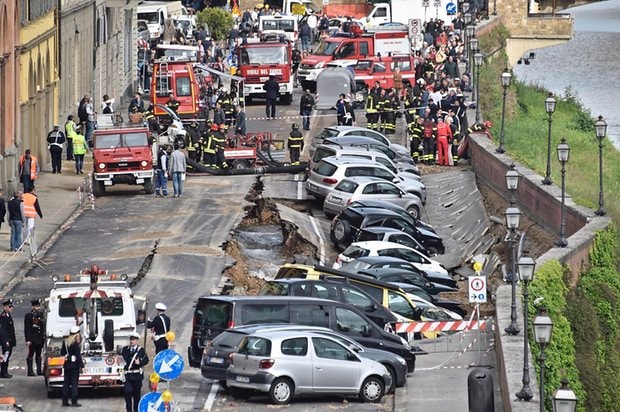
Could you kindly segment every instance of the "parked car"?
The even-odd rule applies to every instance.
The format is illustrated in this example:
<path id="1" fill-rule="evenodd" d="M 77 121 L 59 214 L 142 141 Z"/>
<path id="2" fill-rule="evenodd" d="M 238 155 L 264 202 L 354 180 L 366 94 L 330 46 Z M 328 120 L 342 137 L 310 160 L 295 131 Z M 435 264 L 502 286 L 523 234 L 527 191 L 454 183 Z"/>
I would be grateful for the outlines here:
<path id="1" fill-rule="evenodd" d="M 330 145 L 334 145 L 344 147 L 348 146 L 355 147 L 365 147 L 374 150 L 380 151 L 388 156 L 394 163 L 407 163 L 412 165 L 416 165 L 409 153 L 405 153 L 391 148 L 392 147 L 384 144 L 384 143 L 367 136 L 351 135 L 345 136 L 331 137 L 323 140 L 323 144 Z M 312 156 L 315 148 L 312 147 L 309 149 Z"/>
<path id="2" fill-rule="evenodd" d="M 423 312 L 425 318 L 431 321 L 445 321 L 462 320 L 463 316 L 455 312 L 450 310 L 443 307 L 438 306 L 429 301 L 418 296 L 419 295 L 410 294 L 411 299 L 416 303 L 417 307 L 421 308 Z"/>
<path id="3" fill-rule="evenodd" d="M 399 174 L 395 174 L 385 167 L 370 160 L 358 158 L 340 158 L 328 157 L 321 160 L 311 171 L 305 186 L 307 192 L 318 199 L 324 199 L 335 186 L 343 179 L 347 177 L 364 176 L 373 176 L 394 183 L 405 192 L 413 194 L 419 197 L 424 205 L 426 198 L 426 186 L 416 179 L 407 177 Z"/>
<path id="4" fill-rule="evenodd" d="M 421 228 L 415 225 L 415 222 L 411 216 L 404 217 L 395 212 L 383 208 L 347 207 L 332 220 L 330 228 L 330 238 L 337 249 L 342 250 L 352 243 L 356 238 L 360 230 L 369 227 L 387 227 L 400 230 L 410 235 L 420 242 L 430 255 L 441 254 L 445 253 L 445 248 L 442 238 L 435 233 Z"/>
<path id="5" fill-rule="evenodd" d="M 391 242 L 401 244 L 415 249 L 428 256 L 430 255 L 423 245 L 412 236 L 395 228 L 377 227 L 370 226 L 359 230 L 355 237 L 354 242 L 370 241 L 375 240 Z"/>
<path id="6" fill-rule="evenodd" d="M 363 257 L 357 258 L 341 267 L 340 270 L 351 273 L 357 273 L 363 270 L 377 268 L 397 268 L 422 273 L 429 281 L 440 283 L 453 288 L 457 287 L 457 282 L 448 274 L 443 273 L 422 271 L 414 264 L 404 259 L 390 256 L 367 256 Z"/>
<path id="7" fill-rule="evenodd" d="M 431 295 L 436 295 L 443 292 L 455 292 L 457 289 L 439 283 L 431 282 L 418 271 L 412 271 L 396 268 L 374 268 L 372 269 L 366 269 L 358 272 L 359 275 L 367 276 L 386 282 L 396 282 L 413 284 L 423 289 Z"/>
<path id="8" fill-rule="evenodd" d="M 336 269 L 341 268 L 344 263 L 347 263 L 357 258 L 367 256 L 389 256 L 398 257 L 407 260 L 420 270 L 427 272 L 436 272 L 448 274 L 447 270 L 438 262 L 431 259 L 414 249 L 396 243 L 377 241 L 369 241 L 367 242 L 360 242 L 351 244 L 345 251 L 339 254 L 333 266 Z"/>
<path id="9" fill-rule="evenodd" d="M 225 330 L 238 326 L 263 323 L 286 323 L 325 327 L 348 336 L 364 346 L 391 351 L 406 359 L 409 372 L 413 372 L 415 365 L 415 354 L 405 339 L 384 330 L 353 306 L 343 303 L 317 298 L 282 296 L 205 296 L 199 298 L 195 306 L 188 355 L 190 366 L 199 367 L 203 351 L 206 345 Z"/>
<path id="10" fill-rule="evenodd" d="M 368 207 L 386 209 L 394 212 L 398 214 L 407 219 L 411 217 L 407 210 L 396 204 L 389 202 L 378 200 L 364 199 L 366 200 L 357 200 L 352 202 L 349 206 L 354 208 L 361 207 Z M 431 232 L 436 233 L 436 232 L 432 225 L 424 221 L 419 218 L 413 219 L 413 221 L 415 227 L 426 230 Z"/>
<path id="11" fill-rule="evenodd" d="M 461 307 L 462 302 L 460 302 L 431 295 L 427 292 L 417 286 L 410 284 L 398 282 L 389 282 L 400 288 L 410 295 L 416 296 L 438 307 L 444 308 L 451 312 L 455 313 L 462 317 L 466 316 L 468 312 Z M 416 300 L 412 297 L 414 301 Z"/>
<path id="12" fill-rule="evenodd" d="M 405 359 L 398 355 L 384 350 L 368 348 L 343 335 L 326 328 L 285 324 L 258 324 L 238 327 L 226 330 L 216 337 L 204 350 L 201 365 L 202 376 L 206 378 L 225 382 L 226 370 L 230 365 L 230 355 L 235 352 L 239 344 L 245 336 L 264 331 L 276 331 L 280 330 L 312 332 L 332 337 L 344 345 L 354 350 L 361 357 L 374 360 L 385 366 L 392 379 L 392 387 L 386 388 L 386 392 L 391 393 L 395 387 L 401 387 L 406 384 L 407 376 L 407 365 Z"/>
<path id="13" fill-rule="evenodd" d="M 394 203 L 403 207 L 413 218 L 418 218 L 423 207 L 422 202 L 418 196 L 406 192 L 399 188 L 396 184 L 377 177 L 361 176 L 344 179 L 339 182 L 333 190 L 326 197 L 323 204 L 323 210 L 328 217 L 332 217 L 343 211 L 351 202 L 359 200 L 380 200 Z"/>
<path id="14" fill-rule="evenodd" d="M 391 324 L 399 320 L 392 312 L 365 292 L 354 285 L 331 282 L 327 280 L 287 279 L 270 280 L 264 284 L 259 292 L 260 296 L 298 296 L 313 297 L 332 300 L 349 304 L 355 307 L 364 313 L 378 325 L 384 329 Z"/>
<path id="15" fill-rule="evenodd" d="M 354 126 L 347 126 L 342 125 L 338 126 L 331 126 L 326 128 L 318 135 L 313 139 L 313 143 L 319 144 L 323 142 L 324 139 L 328 139 L 345 136 L 360 136 L 369 137 L 389 147 L 397 153 L 401 153 L 406 156 L 410 156 L 410 151 L 404 146 L 392 142 L 383 134 L 377 131 L 362 127 Z"/>

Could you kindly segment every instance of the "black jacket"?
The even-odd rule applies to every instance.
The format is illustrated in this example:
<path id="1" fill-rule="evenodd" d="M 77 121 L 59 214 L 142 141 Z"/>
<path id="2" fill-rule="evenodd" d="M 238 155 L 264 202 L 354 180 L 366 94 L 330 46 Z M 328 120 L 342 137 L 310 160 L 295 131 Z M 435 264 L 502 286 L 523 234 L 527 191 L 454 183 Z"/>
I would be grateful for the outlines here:
<path id="1" fill-rule="evenodd" d="M 81 347 L 79 343 L 74 341 L 67 347 L 64 342 L 61 349 L 61 355 L 64 356 L 66 355 L 66 359 L 64 363 L 64 369 L 74 370 L 84 368 L 84 363 L 81 354 Z"/>
<path id="2" fill-rule="evenodd" d="M 13 220 L 18 221 L 23 221 L 23 217 L 21 207 L 22 203 L 21 199 L 17 198 L 18 197 L 14 197 L 10 199 L 8 203 L 9 221 Z"/>
<path id="3" fill-rule="evenodd" d="M 35 345 L 43 345 L 45 338 L 45 321 L 44 317 L 43 312 L 33 310 L 25 315 L 24 322 L 24 333 L 26 342 L 30 342 Z"/>
<path id="4" fill-rule="evenodd" d="M 14 322 L 12 317 L 10 313 L 3 311 L 0 315 L 0 327 L 4 333 L 4 340 L 2 343 L 3 350 L 7 350 L 11 347 L 16 347 L 16 340 Z"/>
<path id="5" fill-rule="evenodd" d="M 279 94 L 279 86 L 278 82 L 274 79 L 269 79 L 264 83 L 263 88 L 265 91 L 267 100 L 268 99 L 277 99 Z"/>
<path id="6" fill-rule="evenodd" d="M 4 222 L 4 218 L 6 214 L 6 207 L 4 198 L 0 197 L 0 222 Z"/>
<path id="7" fill-rule="evenodd" d="M 129 345 L 122 348 L 121 354 L 125 362 L 124 371 L 141 371 L 138 373 L 131 372 L 126 374 L 126 379 L 131 380 L 141 380 L 143 377 L 143 371 L 139 370 L 149 363 L 149 359 L 146 353 L 144 348 L 138 345 L 136 348 L 136 352 L 132 353 L 132 349 Z"/>

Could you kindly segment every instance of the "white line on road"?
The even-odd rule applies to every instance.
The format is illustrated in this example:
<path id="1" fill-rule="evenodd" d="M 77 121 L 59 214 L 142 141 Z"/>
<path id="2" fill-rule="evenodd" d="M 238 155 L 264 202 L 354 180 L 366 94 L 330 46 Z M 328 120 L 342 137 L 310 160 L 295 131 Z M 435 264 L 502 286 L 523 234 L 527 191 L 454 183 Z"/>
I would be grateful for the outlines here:
<path id="1" fill-rule="evenodd" d="M 208 396 L 203 409 L 205 411 L 211 411 L 217 393 L 219 389 L 219 383 L 217 382 L 213 382 Z"/>
<path id="2" fill-rule="evenodd" d="M 324 240 L 322 234 L 319 229 L 318 225 L 315 218 L 313 216 L 309 216 L 313 227 L 319 239 L 319 263 L 322 267 L 324 265 L 325 253 L 325 249 Z"/>

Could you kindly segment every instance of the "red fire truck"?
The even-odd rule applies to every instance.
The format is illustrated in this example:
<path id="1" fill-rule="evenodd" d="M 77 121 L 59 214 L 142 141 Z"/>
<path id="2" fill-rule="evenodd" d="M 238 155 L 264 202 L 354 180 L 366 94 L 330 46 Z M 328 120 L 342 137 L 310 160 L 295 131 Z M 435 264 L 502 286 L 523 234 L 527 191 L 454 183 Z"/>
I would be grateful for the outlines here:
<path id="1" fill-rule="evenodd" d="M 195 118 L 199 110 L 199 87 L 194 70 L 194 65 L 197 61 L 199 48 L 195 46 L 175 45 L 157 45 L 156 54 L 151 82 L 151 103 L 165 105 L 171 92 L 180 103 L 177 113 L 181 118 Z M 155 107 L 155 115 L 159 116 L 167 114 L 160 108 Z"/>
<path id="2" fill-rule="evenodd" d="M 277 39 L 272 40 L 268 39 L 249 39 L 247 43 L 241 44 L 238 48 L 238 58 L 240 75 L 245 78 L 244 85 L 244 94 L 246 103 L 250 103 L 253 97 L 265 98 L 263 85 L 270 75 L 275 75 L 276 80 L 280 86 L 279 96 L 280 102 L 288 105 L 292 102 L 293 86 L 293 80 L 291 64 L 292 58 L 292 47 L 290 42 Z"/>

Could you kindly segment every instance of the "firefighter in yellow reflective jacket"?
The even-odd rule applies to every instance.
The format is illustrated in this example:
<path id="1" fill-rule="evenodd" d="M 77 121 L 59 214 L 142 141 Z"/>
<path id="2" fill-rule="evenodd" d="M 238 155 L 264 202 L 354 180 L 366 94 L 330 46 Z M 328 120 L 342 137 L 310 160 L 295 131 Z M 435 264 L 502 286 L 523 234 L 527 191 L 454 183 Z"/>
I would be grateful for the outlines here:
<path id="1" fill-rule="evenodd" d="M 299 129 L 299 125 L 295 122 L 292 126 L 292 129 L 289 135 L 287 143 L 289 149 L 290 159 L 292 165 L 299 165 L 299 160 L 301 152 L 304 146 L 304 139 L 302 134 Z"/>
<path id="2" fill-rule="evenodd" d="M 419 101 L 418 97 L 414 95 L 412 90 L 409 86 L 406 89 L 406 94 L 404 98 L 404 114 L 407 127 L 408 130 L 415 128 L 415 114 L 416 109 L 419 105 Z"/>
<path id="3" fill-rule="evenodd" d="M 390 105 L 390 102 L 385 90 L 386 89 L 381 89 L 380 93 L 377 98 L 376 106 L 379 112 L 380 116 L 380 126 L 378 122 L 375 130 L 385 132 L 386 128 L 386 124 L 388 123 L 388 115 L 386 109 L 386 107 Z"/>
<path id="4" fill-rule="evenodd" d="M 372 91 L 370 91 L 366 99 L 366 108 L 367 128 L 373 130 L 377 130 L 379 125 L 378 123 L 379 119 L 378 100 L 379 96 Z"/>
<path id="5" fill-rule="evenodd" d="M 218 130 L 217 124 L 212 124 L 211 128 L 203 133 L 201 138 L 202 142 L 201 146 L 203 147 L 202 162 L 208 167 L 215 167 L 216 163 L 216 143 L 214 139 L 214 135 Z"/>
<path id="6" fill-rule="evenodd" d="M 424 128 L 424 118 L 420 117 L 415 122 L 411 123 L 408 127 L 410 146 L 410 150 L 411 156 L 416 164 L 422 159 L 420 158 L 422 151 L 422 143 Z"/>
<path id="7" fill-rule="evenodd" d="M 223 169 L 227 168 L 228 166 L 225 160 L 225 152 L 224 154 L 226 143 L 226 130 L 227 128 L 225 124 L 219 124 L 219 130 L 213 133 L 213 139 L 215 143 L 215 167 Z"/>
<path id="8" fill-rule="evenodd" d="M 186 144 L 188 156 L 191 160 L 198 162 L 200 161 L 200 153 L 199 146 L 200 134 L 199 127 L 198 123 L 194 121 L 189 124 L 187 128 L 187 140 Z"/>

